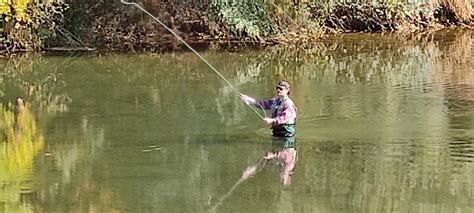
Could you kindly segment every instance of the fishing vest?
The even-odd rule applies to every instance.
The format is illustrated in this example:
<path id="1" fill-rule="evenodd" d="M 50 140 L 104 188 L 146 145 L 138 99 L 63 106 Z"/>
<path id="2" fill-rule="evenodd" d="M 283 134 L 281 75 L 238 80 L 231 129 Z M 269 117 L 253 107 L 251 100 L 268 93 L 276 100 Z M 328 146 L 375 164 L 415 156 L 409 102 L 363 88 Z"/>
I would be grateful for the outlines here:
<path id="1" fill-rule="evenodd" d="M 295 119 L 294 123 L 290 124 L 286 124 L 272 125 L 272 130 L 273 136 L 282 137 L 289 137 L 294 136 L 296 129 L 295 130 L 296 116 Z M 272 111 L 272 118 L 276 118 L 278 115 L 278 111 L 285 106 L 284 105 L 288 98 L 286 98 L 282 100 L 277 99 L 275 105 L 271 107 Z M 295 108 L 294 106 L 295 110 L 296 112 L 296 106 Z"/>

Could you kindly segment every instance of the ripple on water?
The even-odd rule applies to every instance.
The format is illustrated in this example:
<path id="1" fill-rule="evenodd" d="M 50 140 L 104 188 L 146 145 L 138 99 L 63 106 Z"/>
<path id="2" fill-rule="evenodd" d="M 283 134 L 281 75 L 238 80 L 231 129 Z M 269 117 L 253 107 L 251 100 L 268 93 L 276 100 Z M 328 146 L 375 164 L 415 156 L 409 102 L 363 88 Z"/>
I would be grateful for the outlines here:
<path id="1" fill-rule="evenodd" d="M 473 138 L 469 137 L 465 137 L 453 136 L 451 142 L 449 142 L 449 154 L 451 158 L 452 161 L 463 162 L 467 162 L 471 163 L 474 162 L 474 142 Z"/>

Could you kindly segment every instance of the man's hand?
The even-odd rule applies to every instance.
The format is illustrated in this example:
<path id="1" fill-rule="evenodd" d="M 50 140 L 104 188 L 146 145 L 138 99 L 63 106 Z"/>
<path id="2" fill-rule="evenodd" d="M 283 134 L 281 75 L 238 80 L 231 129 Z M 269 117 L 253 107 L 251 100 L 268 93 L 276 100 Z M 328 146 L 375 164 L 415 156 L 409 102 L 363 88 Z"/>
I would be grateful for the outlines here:
<path id="1" fill-rule="evenodd" d="M 277 119 L 271 118 L 264 118 L 264 121 L 268 124 L 272 124 L 277 121 L 275 120 Z"/>
<path id="2" fill-rule="evenodd" d="M 241 100 L 248 105 L 253 104 L 257 103 L 256 102 L 256 100 L 246 95 L 243 95 L 242 93 Z"/>

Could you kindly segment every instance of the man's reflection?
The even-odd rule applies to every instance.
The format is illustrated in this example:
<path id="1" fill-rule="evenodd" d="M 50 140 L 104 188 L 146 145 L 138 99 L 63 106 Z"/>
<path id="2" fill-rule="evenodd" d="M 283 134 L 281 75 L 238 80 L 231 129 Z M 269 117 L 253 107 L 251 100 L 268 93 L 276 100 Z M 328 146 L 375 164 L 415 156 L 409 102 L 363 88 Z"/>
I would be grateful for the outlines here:
<path id="1" fill-rule="evenodd" d="M 255 164 L 247 167 L 243 173 L 241 177 L 227 193 L 217 201 L 215 205 L 210 208 L 211 211 L 215 211 L 223 202 L 227 197 L 231 195 L 236 188 L 243 182 L 247 179 L 254 176 L 255 174 L 259 172 L 266 166 L 267 162 L 275 162 L 279 166 L 281 166 L 280 176 L 280 180 L 283 185 L 287 186 L 291 184 L 291 179 L 294 172 L 297 160 L 297 156 L 295 136 L 291 137 L 275 137 L 272 146 L 272 151 L 266 154 Z"/>
<path id="2" fill-rule="evenodd" d="M 297 160 L 297 156 L 295 136 L 291 137 L 276 138 L 272 143 L 273 147 L 272 152 L 268 152 L 264 158 L 264 159 L 269 160 L 275 160 L 277 165 L 281 166 L 280 176 L 280 180 L 282 184 L 286 186 L 291 184 L 291 178 L 294 172 Z"/>
<path id="3" fill-rule="evenodd" d="M 268 162 L 275 162 L 276 166 L 281 166 L 280 170 L 280 180 L 282 184 L 286 186 L 291 184 L 291 178 L 295 170 L 297 159 L 296 141 L 294 136 L 292 137 L 275 137 L 272 143 L 272 151 L 268 152 L 254 165 L 247 167 L 245 171 L 244 171 L 240 180 L 244 180 L 255 175 L 255 174 L 263 169 Z"/>

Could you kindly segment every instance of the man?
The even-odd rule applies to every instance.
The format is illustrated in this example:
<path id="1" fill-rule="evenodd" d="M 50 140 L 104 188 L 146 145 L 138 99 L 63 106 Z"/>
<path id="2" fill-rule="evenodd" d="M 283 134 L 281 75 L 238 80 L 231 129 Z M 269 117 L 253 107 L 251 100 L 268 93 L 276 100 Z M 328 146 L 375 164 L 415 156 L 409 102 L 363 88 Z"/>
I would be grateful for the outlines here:
<path id="1" fill-rule="evenodd" d="M 246 95 L 241 96 L 242 101 L 247 104 L 253 104 L 260 108 L 265 109 L 269 109 L 273 112 L 271 118 L 264 118 L 265 122 L 272 125 L 272 132 L 274 136 L 281 137 L 289 137 L 294 136 L 295 132 L 295 125 L 297 113 L 297 109 L 294 103 L 288 96 L 290 94 L 291 88 L 289 83 L 285 81 L 280 81 L 276 86 L 277 93 L 277 97 L 267 100 L 256 100 Z"/>

